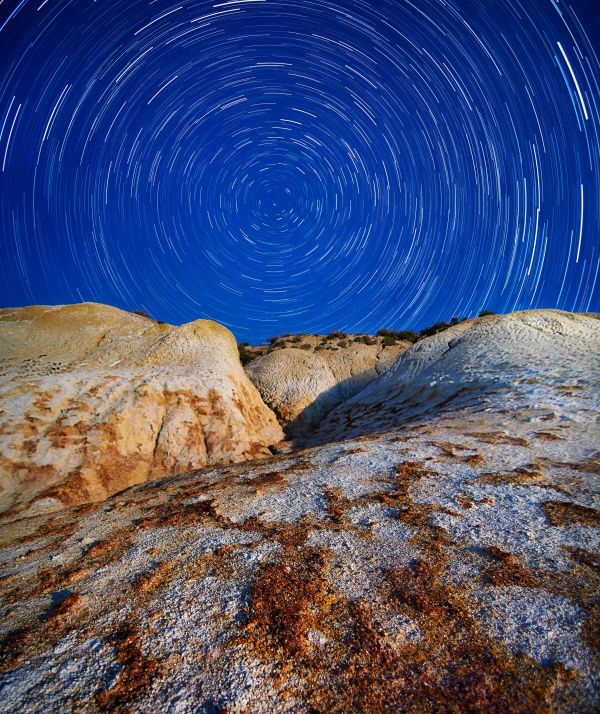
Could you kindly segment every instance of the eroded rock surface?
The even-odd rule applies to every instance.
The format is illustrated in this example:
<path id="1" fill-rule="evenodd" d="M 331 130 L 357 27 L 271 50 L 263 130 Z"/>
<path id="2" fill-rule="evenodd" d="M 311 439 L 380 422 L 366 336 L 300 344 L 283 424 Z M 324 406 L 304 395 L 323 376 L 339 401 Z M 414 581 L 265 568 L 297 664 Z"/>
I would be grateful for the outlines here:
<path id="1" fill-rule="evenodd" d="M 570 375 L 558 386 L 540 357 L 510 392 L 488 388 L 462 403 L 458 399 L 420 423 L 255 462 L 207 469 L 136 486 L 101 502 L 0 526 L 0 638 L 0 706 L 6 711 L 259 712 L 588 712 L 600 708 L 599 639 L 600 536 L 599 431 L 589 351 L 579 344 L 576 362 L 554 365 L 558 375 Z M 557 340 L 568 318 L 557 317 Z"/>
<path id="2" fill-rule="evenodd" d="M 301 442 L 309 436 L 319 422 L 335 407 L 358 393 L 367 385 L 393 365 L 410 343 L 404 342 L 385 347 L 382 338 L 368 338 L 369 344 L 353 340 L 353 334 L 342 340 L 329 340 L 322 336 L 301 335 L 301 348 L 288 341 L 289 346 L 275 350 L 250 362 L 245 368 L 248 375 L 259 391 L 266 404 L 274 410 L 289 436 Z"/>
<path id="3" fill-rule="evenodd" d="M 553 310 L 530 310 L 504 315 L 494 315 L 465 321 L 438 334 L 424 339 L 409 347 L 388 371 L 330 413 L 312 436 L 312 443 L 320 443 L 384 430 L 403 424 L 415 423 L 444 411 L 474 406 L 479 410 L 496 408 L 512 411 L 531 406 L 539 413 L 546 413 L 549 419 L 568 420 L 572 403 L 577 402 L 586 418 L 597 423 L 600 404 L 600 315 L 576 314 Z"/>
<path id="4" fill-rule="evenodd" d="M 104 305 L 86 303 L 77 305 L 0 310 L 0 507 L 4 520 L 104 498 L 131 485 L 154 478 L 216 463 L 236 462 L 270 454 L 267 446 L 282 439 L 281 429 L 240 366 L 236 342 L 230 332 L 214 322 L 199 320 L 177 328 Z"/>

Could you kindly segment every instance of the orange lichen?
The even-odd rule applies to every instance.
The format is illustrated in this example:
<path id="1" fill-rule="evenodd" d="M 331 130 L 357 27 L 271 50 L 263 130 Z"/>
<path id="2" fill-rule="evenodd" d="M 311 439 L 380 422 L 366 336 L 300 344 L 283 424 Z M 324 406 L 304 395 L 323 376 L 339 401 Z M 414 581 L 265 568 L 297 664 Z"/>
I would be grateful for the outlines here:
<path id="1" fill-rule="evenodd" d="M 216 509 L 217 501 L 214 499 L 203 499 L 190 504 L 183 504 L 176 502 L 165 504 L 151 508 L 149 515 L 135 521 L 135 526 L 144 528 L 153 526 L 157 527 L 164 526 L 172 526 L 184 522 L 190 524 L 207 518 L 209 519 L 218 520 Z"/>
<path id="2" fill-rule="evenodd" d="M 540 465 L 536 463 L 532 463 L 524 466 L 518 467 L 509 472 L 493 472 L 481 473 L 479 476 L 482 482 L 497 486 L 506 484 L 511 485 L 529 485 L 554 490 L 558 492 L 566 492 L 562 484 L 554 477 L 549 477 L 545 475 Z"/>
<path id="3" fill-rule="evenodd" d="M 278 471 L 272 471 L 274 472 L 261 473 L 248 479 L 244 482 L 247 486 L 256 490 L 256 493 L 261 493 L 266 489 L 270 487 L 281 487 L 285 485 L 286 481 L 282 473 Z"/>
<path id="4" fill-rule="evenodd" d="M 81 607 L 82 597 L 80 593 L 74 592 L 70 592 L 56 604 L 51 607 L 43 619 L 44 621 L 59 620 L 71 616 Z"/>
<path id="5" fill-rule="evenodd" d="M 595 509 L 586 507 L 575 503 L 559 501 L 547 501 L 541 505 L 548 521 L 552 526 L 559 527 L 575 525 L 582 525 L 591 527 L 596 526 L 600 523 L 600 511 Z"/>
<path id="6" fill-rule="evenodd" d="M 570 556 L 576 563 L 587 566 L 600 575 L 600 554 L 589 551 L 585 549 L 568 546 L 564 546 Z"/>
<path id="7" fill-rule="evenodd" d="M 273 564 L 265 566 L 259 573 L 252 590 L 252 599 L 247 627 L 254 646 L 264 651 L 264 647 L 280 650 L 287 656 L 299 656 L 306 652 L 308 630 L 318 624 L 317 614 L 313 608 L 317 595 L 325 589 L 326 581 L 325 575 L 328 559 L 326 551 L 318 548 L 286 548 L 283 557 Z"/>
<path id="8" fill-rule="evenodd" d="M 389 590 L 385 595 L 386 601 L 419 624 L 422 636 L 415 642 L 389 636 L 382 625 L 386 618 L 378 612 L 376 604 L 363 599 L 346 602 L 342 600 L 330 610 L 337 613 L 337 623 L 328 630 L 328 636 L 336 638 L 336 644 L 322 657 L 296 659 L 297 672 L 303 672 L 307 680 L 307 704 L 313 711 L 326 712 L 366 711 L 376 713 L 400 711 L 413 713 L 454 712 L 544 712 L 548 710 L 550 693 L 557 682 L 570 676 L 561 666 L 543 667 L 526 656 L 514 656 L 481 631 L 470 615 L 466 598 L 460 589 L 441 584 L 439 567 L 418 560 L 413 567 L 388 571 Z"/>
<path id="9" fill-rule="evenodd" d="M 459 494 L 454 495 L 453 499 L 464 509 L 468 510 L 472 508 L 474 504 L 473 500 L 468 496 L 464 494 Z"/>
<path id="10" fill-rule="evenodd" d="M 138 576 L 134 584 L 134 590 L 139 594 L 147 594 L 155 589 L 163 583 L 172 566 L 172 563 L 163 561 Z"/>
<path id="11" fill-rule="evenodd" d="M 451 458 L 461 460 L 463 457 L 463 455 L 457 452 L 468 450 L 469 449 L 465 445 L 448 442 L 433 442 L 434 445 L 441 451 L 443 455 Z"/>
<path id="12" fill-rule="evenodd" d="M 345 522 L 348 510 L 352 507 L 353 501 L 345 496 L 339 488 L 328 487 L 324 491 L 327 515 L 330 517 L 334 524 L 339 525 Z"/>
<path id="13" fill-rule="evenodd" d="M 500 432 L 494 431 L 496 432 L 470 432 L 465 435 L 468 436 L 473 437 L 482 442 L 494 445 L 499 444 L 505 444 L 517 446 L 523 446 L 525 447 L 529 446 L 529 442 L 522 437 L 516 437 Z"/>
<path id="14" fill-rule="evenodd" d="M 588 460 L 580 463 L 574 464 L 566 464 L 575 470 L 582 472 L 590 473 L 600 477 L 600 452 L 597 452 L 595 456 Z"/>
<path id="15" fill-rule="evenodd" d="M 550 432 L 541 431 L 539 432 L 535 432 L 535 436 L 542 441 L 552 442 L 560 440 L 562 438 Z"/>
<path id="16" fill-rule="evenodd" d="M 430 515 L 436 512 L 449 512 L 438 504 L 416 502 L 410 497 L 409 489 L 421 479 L 436 474 L 426 469 L 418 462 L 408 460 L 396 465 L 392 489 L 384 492 L 379 492 L 366 498 L 370 500 L 375 500 L 397 511 L 396 518 L 404 523 L 413 527 L 419 527 L 429 533 L 432 527 Z"/>
<path id="17" fill-rule="evenodd" d="M 494 562 L 485 569 L 483 576 L 485 581 L 489 584 L 495 586 L 501 586 L 510 585 L 522 587 L 537 587 L 538 583 L 532 573 L 523 566 L 518 557 L 495 546 L 488 547 L 488 554 L 493 558 Z"/>
<path id="18" fill-rule="evenodd" d="M 434 618 L 446 615 L 456 614 L 456 609 L 452 603 L 451 591 L 437 584 L 437 577 L 440 571 L 439 564 L 434 564 L 418 559 L 411 568 L 394 569 L 388 573 L 394 588 L 393 595 L 403 606 L 407 606 L 418 613 Z"/>
<path id="19" fill-rule="evenodd" d="M 465 543 L 454 543 L 443 528 L 432 523 L 431 514 L 444 510 L 438 504 L 412 500 L 412 488 L 422 480 L 438 477 L 424 462 L 404 461 L 390 473 L 376 475 L 383 489 L 351 500 L 340 489 L 331 487 L 322 490 L 328 516 L 310 515 L 293 522 L 269 522 L 257 516 L 236 523 L 223 514 L 234 496 L 248 497 L 248 488 L 277 488 L 311 468 L 310 461 L 292 463 L 288 470 L 285 457 L 271 462 L 277 470 L 260 473 L 260 468 L 248 479 L 247 466 L 172 479 L 134 490 L 97 508 L 106 527 L 101 540 L 87 545 L 80 541 L 81 555 L 66 566 L 43 567 L 25 582 L 24 597 L 32 597 L 88 576 L 100 566 L 127 560 L 124 551 L 143 527 L 179 526 L 179 533 L 152 540 L 146 555 L 160 560 L 169 547 L 201 532 L 205 526 L 260 535 L 251 545 L 224 545 L 208 553 L 190 555 L 187 541 L 184 556 L 154 565 L 106 603 L 98 602 L 93 613 L 80 612 L 78 599 L 45 623 L 30 623 L 12 632 L 4 647 L 17 655 L 8 666 L 43 653 L 76 622 L 78 632 L 105 638 L 103 608 L 124 608 L 128 619 L 109 639 L 121 668 L 111 689 L 96 693 L 96 706 L 105 711 L 141 710 L 152 700 L 152 684 L 170 671 L 147 653 L 157 647 L 151 630 L 167 617 L 158 604 L 168 579 L 181 576 L 184 582 L 208 576 L 243 582 L 248 572 L 235 553 L 258 544 L 274 544 L 271 561 L 259 567 L 251 588 L 247 622 L 216 617 L 233 649 L 215 650 L 211 667 L 218 666 L 220 657 L 238 656 L 240 644 L 262 665 L 255 670 L 263 692 L 272 684 L 283 708 L 303 707 L 313 712 L 513 712 L 548 711 L 555 702 L 550 692 L 569 676 L 560 666 L 542 667 L 527 656 L 513 655 L 478 625 L 471 610 L 470 587 L 450 583 L 454 549 L 464 549 Z M 410 527 L 408 545 L 418 547 L 419 557 L 408 566 L 386 571 L 381 561 L 376 561 L 367 596 L 350 600 L 339 594 L 334 553 L 307 545 L 307 537 L 316 530 L 341 532 L 356 528 L 347 516 L 349 508 L 366 504 L 380 505 L 386 517 L 396 517 Z M 570 549 L 573 573 L 528 572 L 516 556 L 492 546 L 482 577 L 487 586 L 513 585 L 543 588 L 569 598 L 583 607 L 588 617 L 582 632 L 588 643 L 600 635 L 598 611 L 592 604 L 598 555 L 579 549 Z M 543 475 L 538 467 L 528 465 L 510 475 L 536 485 Z M 74 510 L 54 521 L 43 521 L 55 536 L 61 523 L 69 528 L 77 521 Z M 466 507 L 476 502 L 464 494 L 457 494 Z M 109 525 L 114 519 L 121 524 L 120 531 Z M 189 504 L 195 496 L 212 496 Z M 0 585 L 15 587 L 14 579 Z M 105 518 L 110 510 L 121 511 Z"/>
<path id="20" fill-rule="evenodd" d="M 347 456 L 359 453 L 364 453 L 367 451 L 361 447 L 356 447 L 358 448 L 347 449 L 342 453 L 335 457 L 332 461 L 334 463 Z"/>
<path id="21" fill-rule="evenodd" d="M 160 671 L 159 665 L 153 658 L 143 655 L 141 649 L 139 641 L 140 637 L 136 627 L 126 626 L 108 638 L 108 642 L 114 647 L 117 661 L 121 664 L 122 668 L 118 673 L 115 684 L 109 689 L 98 692 L 96 698 L 97 705 L 102 712 L 129 712 L 137 697 L 148 690 Z"/>
<path id="22" fill-rule="evenodd" d="M 586 388 L 582 385 L 561 385 L 557 386 L 553 386 L 555 390 L 569 396 L 578 396 L 578 393 Z"/>

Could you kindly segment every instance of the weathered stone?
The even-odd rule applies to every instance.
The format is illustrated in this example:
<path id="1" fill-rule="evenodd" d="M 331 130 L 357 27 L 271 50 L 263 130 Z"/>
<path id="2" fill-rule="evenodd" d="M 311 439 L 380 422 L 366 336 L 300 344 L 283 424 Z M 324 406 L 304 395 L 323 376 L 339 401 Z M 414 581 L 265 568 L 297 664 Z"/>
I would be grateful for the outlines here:
<path id="1" fill-rule="evenodd" d="M 89 304 L 0 310 L 0 504 L 5 519 L 102 499 L 131 485 L 159 476 L 202 467 L 208 464 L 234 462 L 270 455 L 267 446 L 282 439 L 281 429 L 242 369 L 234 337 L 224 327 L 204 319 L 175 328 L 108 306 Z"/>
<path id="2" fill-rule="evenodd" d="M 302 335 L 302 344 L 311 346 L 311 351 L 291 346 L 276 350 L 253 360 L 244 369 L 261 394 L 264 401 L 277 415 L 287 434 L 299 443 L 308 438 L 318 423 L 322 421 L 333 408 L 358 393 L 368 384 L 392 366 L 409 344 L 405 342 L 392 346 L 384 347 L 381 338 L 374 338 L 372 346 L 359 342 L 352 342 L 353 336 L 343 341 L 344 347 L 334 347 L 313 351 L 317 346 L 330 344 L 318 336 Z"/>

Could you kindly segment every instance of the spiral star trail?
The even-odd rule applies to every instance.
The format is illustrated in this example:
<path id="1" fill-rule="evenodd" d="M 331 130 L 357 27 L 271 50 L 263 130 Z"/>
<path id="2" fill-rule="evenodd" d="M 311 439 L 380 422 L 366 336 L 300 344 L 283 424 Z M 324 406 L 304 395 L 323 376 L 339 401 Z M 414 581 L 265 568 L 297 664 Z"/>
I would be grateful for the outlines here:
<path id="1" fill-rule="evenodd" d="M 241 339 L 256 341 L 285 332 L 417 327 L 452 315 L 469 316 L 485 308 L 501 312 L 534 307 L 600 310 L 599 17 L 593 2 L 548 0 L 284 0 L 165 1 L 3 0 L 0 4 L 0 213 L 2 249 L 0 299 L 5 306 L 90 300 L 146 311 L 176 325 L 203 316 L 224 323 Z"/>

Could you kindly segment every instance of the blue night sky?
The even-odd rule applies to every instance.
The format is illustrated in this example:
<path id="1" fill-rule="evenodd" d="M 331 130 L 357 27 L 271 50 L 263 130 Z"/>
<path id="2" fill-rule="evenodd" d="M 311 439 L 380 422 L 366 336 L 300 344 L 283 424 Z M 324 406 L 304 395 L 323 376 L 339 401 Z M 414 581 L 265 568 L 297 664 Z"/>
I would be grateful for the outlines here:
<path id="1" fill-rule="evenodd" d="M 600 309 L 599 11 L 595 2 L 547 0 L 216 0 L 4 0 L 0 4 L 0 304 L 6 306 L 97 301 L 148 313 L 175 325 L 205 316 L 227 325 L 239 339 L 254 342 L 282 332 L 373 331 L 380 327 L 416 328 L 453 315 L 470 316 L 485 308 L 501 312 L 538 306 L 587 311 Z"/>

